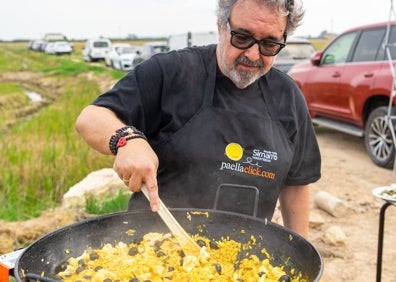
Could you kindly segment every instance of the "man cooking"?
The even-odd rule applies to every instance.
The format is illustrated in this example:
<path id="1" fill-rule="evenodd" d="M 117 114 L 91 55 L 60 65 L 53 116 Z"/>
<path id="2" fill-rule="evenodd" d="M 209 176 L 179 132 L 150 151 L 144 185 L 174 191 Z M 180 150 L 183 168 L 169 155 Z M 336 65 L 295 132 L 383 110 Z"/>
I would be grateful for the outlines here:
<path id="1" fill-rule="evenodd" d="M 217 45 L 189 48 L 156 55 L 140 64 L 123 78 L 110 90 L 99 97 L 82 111 L 76 122 L 76 128 L 90 146 L 104 154 L 115 154 L 114 169 L 132 192 L 139 192 L 143 183 L 149 191 L 151 210 L 158 211 L 159 196 L 167 206 L 207 209 L 217 208 L 229 211 L 254 215 L 271 220 L 278 198 L 284 225 L 304 236 L 308 235 L 309 205 L 309 184 L 320 179 L 321 158 L 317 142 L 303 95 L 290 77 L 272 67 L 275 57 L 285 45 L 286 37 L 296 29 L 303 17 L 303 8 L 292 0 L 218 0 L 217 19 L 219 40 Z M 145 209 L 148 205 L 142 193 L 133 193 L 129 209 Z"/>

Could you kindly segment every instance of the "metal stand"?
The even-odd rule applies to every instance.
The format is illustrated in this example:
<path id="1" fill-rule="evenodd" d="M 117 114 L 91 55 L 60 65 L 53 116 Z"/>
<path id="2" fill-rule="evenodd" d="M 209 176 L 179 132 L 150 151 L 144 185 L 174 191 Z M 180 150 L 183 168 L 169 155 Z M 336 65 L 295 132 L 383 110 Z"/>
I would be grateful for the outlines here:
<path id="1" fill-rule="evenodd" d="M 386 33 L 385 49 L 393 79 L 393 84 L 391 92 L 388 106 L 387 117 L 387 124 L 392 136 L 394 146 L 396 146 L 396 139 L 395 128 L 393 124 L 394 120 L 396 120 L 396 117 L 393 113 L 393 101 L 396 95 L 396 74 L 394 66 L 391 52 L 390 48 L 392 47 L 396 48 L 396 44 L 390 44 L 391 26 L 392 21 L 396 21 L 396 16 L 393 3 L 393 0 L 390 0 L 391 4 L 389 18 Z M 383 241 L 384 237 L 385 215 L 386 209 L 390 206 L 395 204 L 386 201 L 380 209 L 379 226 L 378 239 L 376 280 L 377 282 L 381 282 L 382 270 Z M 393 170 L 393 176 L 396 177 L 396 158 L 395 158 Z M 391 180 L 394 182 L 395 178 Z"/>
<path id="2" fill-rule="evenodd" d="M 393 204 L 389 202 L 385 202 L 381 208 L 380 210 L 379 227 L 378 239 L 377 260 L 377 267 L 376 280 L 377 282 L 381 282 L 382 270 L 382 264 L 383 244 L 384 230 L 385 216 L 385 212 L 388 207 L 392 205 Z"/>

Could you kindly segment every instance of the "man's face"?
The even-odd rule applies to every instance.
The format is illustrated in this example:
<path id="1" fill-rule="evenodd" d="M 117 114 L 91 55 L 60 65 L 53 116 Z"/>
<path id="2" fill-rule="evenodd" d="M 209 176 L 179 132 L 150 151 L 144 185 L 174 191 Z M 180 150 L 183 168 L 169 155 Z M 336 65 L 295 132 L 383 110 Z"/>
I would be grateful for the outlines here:
<path id="1" fill-rule="evenodd" d="M 241 1 L 234 6 L 229 21 L 229 26 L 224 29 L 219 28 L 219 43 L 217 47 L 217 58 L 219 67 L 223 74 L 230 78 L 234 82 L 238 88 L 245 88 L 269 71 L 273 64 L 275 56 L 265 56 L 260 53 L 258 43 L 245 50 L 239 49 L 231 45 L 231 32 L 230 28 L 235 31 L 251 36 L 258 40 L 267 39 L 279 42 L 283 42 L 283 38 L 285 31 L 287 21 L 287 17 L 282 15 L 277 11 L 259 4 L 255 1 L 248 0 Z"/>

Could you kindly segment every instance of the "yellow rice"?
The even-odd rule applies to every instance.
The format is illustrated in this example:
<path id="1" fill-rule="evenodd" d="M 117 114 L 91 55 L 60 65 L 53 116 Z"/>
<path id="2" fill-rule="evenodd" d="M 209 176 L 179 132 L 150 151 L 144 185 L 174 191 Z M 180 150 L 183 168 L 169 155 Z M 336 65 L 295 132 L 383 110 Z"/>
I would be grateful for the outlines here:
<path id="1" fill-rule="evenodd" d="M 246 255 L 242 258 L 237 256 L 241 250 L 254 248 L 255 240 L 253 236 L 248 243 L 242 244 L 229 238 L 225 238 L 215 241 L 205 237 L 196 235 L 192 237 L 202 247 L 199 256 L 185 255 L 175 238 L 171 234 L 155 233 L 147 233 L 140 242 L 128 244 L 121 242 L 114 245 L 108 243 L 99 249 L 88 249 L 80 256 L 68 259 L 63 271 L 58 273 L 59 278 L 66 282 L 71 281 L 118 282 L 144 282 L 171 281 L 190 282 L 213 281 L 217 282 L 226 281 L 246 282 L 265 281 L 278 281 L 307 282 L 293 271 L 287 274 L 282 266 L 275 266 L 271 264 L 271 257 L 265 249 L 261 249 L 262 259 L 255 255 Z"/>

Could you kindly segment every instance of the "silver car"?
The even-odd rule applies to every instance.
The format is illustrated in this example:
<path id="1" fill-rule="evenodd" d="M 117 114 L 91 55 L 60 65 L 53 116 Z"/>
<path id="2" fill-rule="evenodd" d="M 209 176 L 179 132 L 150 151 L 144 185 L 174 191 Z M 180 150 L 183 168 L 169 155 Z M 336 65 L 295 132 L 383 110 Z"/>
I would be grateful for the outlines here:
<path id="1" fill-rule="evenodd" d="M 165 41 L 158 41 L 154 42 L 150 42 L 146 43 L 141 47 L 139 51 L 138 50 L 139 55 L 135 57 L 133 65 L 135 66 L 145 60 L 146 60 L 150 58 L 154 55 L 158 53 L 168 52 L 169 51 L 169 47 Z"/>

